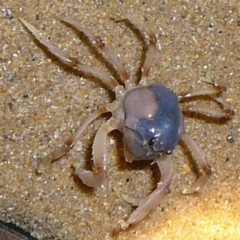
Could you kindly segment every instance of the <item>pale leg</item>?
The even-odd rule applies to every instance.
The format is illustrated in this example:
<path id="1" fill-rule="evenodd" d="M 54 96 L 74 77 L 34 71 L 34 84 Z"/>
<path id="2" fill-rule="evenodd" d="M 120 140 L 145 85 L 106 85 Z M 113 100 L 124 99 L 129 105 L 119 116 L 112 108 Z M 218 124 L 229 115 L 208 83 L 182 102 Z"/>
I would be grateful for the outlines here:
<path id="1" fill-rule="evenodd" d="M 59 18 L 60 20 L 69 24 L 73 26 L 79 31 L 84 33 L 91 41 L 97 47 L 102 50 L 102 51 L 106 56 L 108 59 L 109 63 L 110 63 L 115 67 L 119 74 L 123 83 L 128 80 L 129 80 L 129 75 L 127 71 L 121 62 L 113 52 L 106 46 L 104 42 L 99 36 L 95 35 L 93 31 L 87 27 L 82 25 L 77 21 L 67 18 Z"/>
<path id="2" fill-rule="evenodd" d="M 155 35 L 151 29 L 143 22 L 141 21 L 136 17 L 132 15 L 127 15 L 127 19 L 141 30 L 145 31 L 149 37 L 149 44 L 148 49 L 144 63 L 142 69 L 142 75 L 141 84 L 147 84 L 147 77 L 149 76 L 149 72 L 153 61 L 156 49 L 156 44 L 157 40 Z"/>
<path id="3" fill-rule="evenodd" d="M 103 182 L 105 178 L 105 173 L 107 164 L 106 149 L 107 140 L 107 136 L 110 132 L 114 130 L 119 129 L 118 123 L 112 118 L 105 123 L 101 125 L 101 126 L 97 132 L 93 143 L 93 171 L 91 171 L 80 169 L 76 169 L 76 173 L 82 181 L 85 184 L 90 187 L 96 187 L 100 186 Z"/>
<path id="4" fill-rule="evenodd" d="M 146 85 L 147 83 L 147 79 L 149 75 L 150 68 L 151 68 L 154 57 L 156 50 L 156 44 L 157 40 L 155 35 L 151 29 L 143 22 L 141 21 L 136 17 L 132 15 L 127 15 L 126 17 L 130 22 L 136 26 L 141 30 L 146 32 L 149 37 L 149 44 L 148 49 L 146 55 L 146 57 L 141 70 L 142 72 L 142 77 L 140 83 L 142 85 Z"/>
<path id="5" fill-rule="evenodd" d="M 179 100 L 183 100 L 189 98 L 199 96 L 213 95 L 217 95 L 221 94 L 226 91 L 226 87 L 217 85 L 213 85 L 212 87 L 208 88 L 204 88 L 192 89 L 188 91 L 180 93 L 178 95 Z"/>
<path id="6" fill-rule="evenodd" d="M 215 109 L 207 106 L 197 105 L 189 104 L 187 104 L 183 106 L 182 109 L 183 112 L 193 112 L 197 113 L 202 114 L 208 117 L 217 118 L 221 119 L 222 118 L 229 119 L 234 115 L 234 111 L 230 109 Z"/>
<path id="7" fill-rule="evenodd" d="M 20 19 L 21 21 L 25 26 L 35 37 L 38 41 L 46 47 L 51 53 L 57 57 L 63 62 L 80 71 L 85 73 L 90 74 L 97 78 L 102 79 L 103 83 L 107 84 L 109 88 L 115 91 L 116 86 L 119 86 L 119 84 L 115 79 L 104 72 L 98 70 L 88 66 L 81 64 L 81 62 L 76 58 L 72 57 L 66 52 L 55 46 L 50 42 L 45 39 L 42 35 L 40 35 L 39 31 L 29 23 L 23 19 L 21 17 Z"/>
<path id="8" fill-rule="evenodd" d="M 209 117 L 218 118 L 223 118 L 230 119 L 234 114 L 234 112 L 229 106 L 225 100 L 222 95 L 226 90 L 226 86 L 214 85 L 212 87 L 208 88 L 193 89 L 182 93 L 178 94 L 178 97 L 180 101 L 184 101 L 186 99 L 199 96 L 209 96 L 211 97 L 220 104 L 222 105 L 222 109 L 217 109 L 206 106 L 200 105 L 186 104 L 182 106 L 182 111 L 185 112 L 194 112 L 199 113 L 205 115 Z"/>
<path id="9" fill-rule="evenodd" d="M 126 229 L 130 224 L 134 224 L 140 221 L 153 209 L 161 202 L 166 194 L 169 193 L 169 186 L 171 182 L 173 174 L 173 167 L 172 156 L 170 155 L 165 155 L 155 161 L 157 164 L 161 173 L 161 181 L 157 184 L 157 188 L 147 197 L 141 200 L 136 200 L 135 205 L 138 201 L 138 206 L 136 210 L 131 214 L 129 218 L 126 222 L 122 222 L 121 225 L 122 229 Z"/>
<path id="10" fill-rule="evenodd" d="M 211 175 L 212 171 L 211 166 L 209 166 L 202 153 L 188 133 L 184 132 L 181 138 L 184 143 L 190 151 L 193 156 L 197 161 L 200 165 L 202 169 L 203 173 L 196 182 L 190 189 L 185 189 L 183 190 L 183 194 L 187 194 L 200 193 L 206 185 Z"/>
<path id="11" fill-rule="evenodd" d="M 80 126 L 75 134 L 66 140 L 62 146 L 62 147 L 59 148 L 55 150 L 51 153 L 42 159 L 42 161 L 38 164 L 42 164 L 45 165 L 50 163 L 55 160 L 59 159 L 59 158 L 67 153 L 75 144 L 80 137 L 81 135 L 88 125 L 102 114 L 111 111 L 111 104 L 107 104 L 109 105 L 103 106 L 101 107 L 85 120 L 85 122 Z"/>

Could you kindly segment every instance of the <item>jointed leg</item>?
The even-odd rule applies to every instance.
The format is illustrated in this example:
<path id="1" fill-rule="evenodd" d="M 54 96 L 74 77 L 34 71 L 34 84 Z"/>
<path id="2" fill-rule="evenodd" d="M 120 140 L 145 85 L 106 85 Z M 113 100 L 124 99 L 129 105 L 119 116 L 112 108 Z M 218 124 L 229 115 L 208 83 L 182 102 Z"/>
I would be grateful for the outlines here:
<path id="1" fill-rule="evenodd" d="M 219 95 L 226 91 L 226 87 L 217 85 L 213 85 L 212 87 L 208 88 L 191 89 L 191 90 L 184 92 L 183 92 L 179 94 L 178 95 L 179 100 L 184 100 L 188 98 L 199 96 L 214 95 Z"/>
<path id="2" fill-rule="evenodd" d="M 116 68 L 120 76 L 123 83 L 128 80 L 129 80 L 129 75 L 127 71 L 121 62 L 113 52 L 108 48 L 106 46 L 102 39 L 98 36 L 95 35 L 92 30 L 87 27 L 82 25 L 77 21 L 67 18 L 59 18 L 60 20 L 69 24 L 73 26 L 78 30 L 81 32 L 83 32 L 98 48 L 102 50 L 107 57 L 110 63 L 112 63 Z"/>
<path id="3" fill-rule="evenodd" d="M 194 185 L 189 189 L 185 189 L 183 190 L 183 194 L 187 194 L 200 193 L 202 190 L 206 185 L 211 175 L 212 171 L 211 167 L 209 166 L 202 153 L 188 133 L 184 132 L 181 139 L 191 152 L 193 156 L 197 161 L 200 165 L 203 171 L 203 173 Z"/>
<path id="4" fill-rule="evenodd" d="M 107 104 L 109 105 L 103 106 L 101 107 L 85 120 L 83 124 L 79 127 L 76 133 L 64 142 L 63 146 L 55 150 L 51 153 L 45 157 L 44 157 L 40 163 L 41 164 L 48 164 L 55 160 L 59 159 L 59 158 L 67 153 L 75 144 L 83 132 L 90 123 L 104 113 L 112 111 L 111 110 L 111 104 Z"/>
<path id="5" fill-rule="evenodd" d="M 61 61 L 84 73 L 90 74 L 102 80 L 106 84 L 114 91 L 115 89 L 119 84 L 114 78 L 105 73 L 91 67 L 81 64 L 81 62 L 76 58 L 71 57 L 67 52 L 62 50 L 55 46 L 45 38 L 39 34 L 39 31 L 29 23 L 23 19 L 20 18 L 21 21 L 30 32 L 36 37 L 38 41 L 46 47 L 47 47 L 50 52 L 54 55 L 58 57 Z"/>
<path id="6" fill-rule="evenodd" d="M 157 40 L 155 35 L 151 29 L 143 22 L 141 21 L 136 17 L 131 15 L 127 15 L 127 19 L 141 30 L 145 31 L 148 34 L 149 38 L 149 45 L 148 50 L 146 56 L 146 58 L 142 67 L 142 78 L 140 82 L 142 85 L 146 85 L 147 83 L 147 79 L 149 75 L 149 73 L 154 57 L 154 56 L 156 49 L 156 44 Z"/>
<path id="7" fill-rule="evenodd" d="M 93 171 L 89 171 L 81 169 L 76 169 L 77 174 L 83 182 L 85 184 L 89 186 L 90 187 L 96 187 L 100 186 L 103 182 L 105 178 L 105 174 L 107 162 L 106 155 L 106 150 L 107 136 L 110 132 L 119 128 L 118 124 L 112 117 L 108 122 L 104 123 L 99 129 L 95 137 L 93 144 Z"/>
<path id="8" fill-rule="evenodd" d="M 209 96 L 213 98 L 215 100 L 222 105 L 223 109 L 215 109 L 205 106 L 199 105 L 187 104 L 183 105 L 182 110 L 184 112 L 194 112 L 206 115 L 206 116 L 216 118 L 225 118 L 229 119 L 234 115 L 234 111 L 230 109 L 230 108 L 225 100 L 222 96 L 222 95 L 226 90 L 226 86 L 214 85 L 210 88 L 207 88 L 193 89 L 179 94 L 178 97 L 180 101 L 184 101 L 185 99 L 200 96 Z"/>
<path id="9" fill-rule="evenodd" d="M 215 109 L 207 106 L 197 105 L 187 104 L 182 107 L 182 111 L 185 112 L 194 112 L 206 115 L 206 116 L 216 118 L 224 118 L 229 119 L 234 115 L 234 111 L 230 109 Z"/>
<path id="10" fill-rule="evenodd" d="M 157 184 L 157 188 L 147 197 L 141 200 L 136 199 L 134 203 L 134 205 L 138 204 L 138 206 L 136 210 L 132 213 L 127 221 L 127 222 L 122 223 L 122 228 L 125 229 L 131 224 L 135 224 L 141 220 L 153 209 L 161 202 L 164 197 L 169 191 L 169 186 L 171 182 L 173 174 L 173 167 L 172 156 L 170 155 L 164 155 L 164 156 L 156 160 L 156 162 L 158 166 L 161 173 L 161 181 Z"/>

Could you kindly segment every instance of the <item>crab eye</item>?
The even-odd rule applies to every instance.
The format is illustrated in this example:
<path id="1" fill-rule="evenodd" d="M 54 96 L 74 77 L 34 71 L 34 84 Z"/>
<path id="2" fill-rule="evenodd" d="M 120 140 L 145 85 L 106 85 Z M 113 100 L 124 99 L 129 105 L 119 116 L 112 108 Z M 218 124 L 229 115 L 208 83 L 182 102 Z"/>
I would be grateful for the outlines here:
<path id="1" fill-rule="evenodd" d="M 151 146 L 151 147 L 155 144 L 156 140 L 156 138 L 151 138 L 148 142 L 149 146 Z"/>
<path id="2" fill-rule="evenodd" d="M 169 149 L 165 151 L 165 154 L 169 155 L 172 154 L 172 150 Z"/>

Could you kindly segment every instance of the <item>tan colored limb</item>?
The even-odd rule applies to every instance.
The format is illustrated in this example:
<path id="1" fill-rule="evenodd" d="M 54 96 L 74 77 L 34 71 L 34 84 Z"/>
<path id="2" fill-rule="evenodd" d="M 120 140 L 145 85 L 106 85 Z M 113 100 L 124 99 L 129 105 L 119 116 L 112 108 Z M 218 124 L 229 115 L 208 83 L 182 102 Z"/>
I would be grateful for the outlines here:
<path id="1" fill-rule="evenodd" d="M 107 149 L 106 145 L 107 143 L 107 136 L 110 132 L 114 130 L 119 129 L 118 123 L 112 118 L 107 122 L 102 124 L 98 131 L 97 131 L 93 144 L 93 171 L 90 171 L 82 169 L 76 169 L 76 173 L 82 181 L 85 184 L 90 187 L 96 187 L 100 186 L 103 182 L 105 178 L 105 174 L 107 163 L 107 159 L 106 155 Z"/>
<path id="2" fill-rule="evenodd" d="M 188 98 L 207 95 L 219 95 L 226 91 L 226 87 L 217 85 L 213 85 L 212 87 L 208 88 L 191 89 L 191 90 L 178 94 L 178 99 L 180 100 L 184 100 Z"/>
<path id="3" fill-rule="evenodd" d="M 143 22 L 141 21 L 136 17 L 132 15 L 127 15 L 126 18 L 139 29 L 145 31 L 149 37 L 149 44 L 148 49 L 144 63 L 142 67 L 142 78 L 140 83 L 143 85 L 146 85 L 147 83 L 147 79 L 149 75 L 150 68 L 151 68 L 154 57 L 156 50 L 156 44 L 157 40 L 155 35 L 151 29 Z"/>
<path id="4" fill-rule="evenodd" d="M 165 155 L 160 158 L 156 160 L 156 162 L 158 166 L 161 173 L 161 181 L 157 184 L 157 188 L 147 197 L 143 199 L 140 200 L 135 198 L 134 205 L 138 205 L 137 209 L 131 214 L 129 218 L 126 222 L 122 222 L 121 225 L 122 229 L 126 229 L 130 224 L 134 224 L 140 221 L 153 209 L 162 201 L 164 197 L 169 191 L 169 186 L 171 182 L 173 174 L 173 167 L 172 156 L 170 155 Z M 132 202 L 133 198 L 131 198 Z"/>
<path id="5" fill-rule="evenodd" d="M 100 79 L 109 87 L 114 91 L 115 89 L 119 84 L 114 78 L 103 72 L 88 66 L 81 64 L 81 62 L 76 58 L 72 57 L 66 52 L 55 46 L 50 42 L 45 39 L 42 35 L 40 35 L 39 31 L 29 23 L 23 19 L 21 17 L 20 19 L 21 21 L 27 29 L 31 32 L 37 40 L 47 48 L 51 53 L 57 57 L 63 62 L 80 71 L 84 73 L 93 75 L 95 77 Z"/>
<path id="6" fill-rule="evenodd" d="M 199 105 L 195 105 L 187 104 L 182 107 L 182 111 L 185 112 L 194 112 L 202 114 L 208 117 L 219 118 L 224 118 L 229 119 L 234 115 L 234 111 L 230 109 L 215 109 L 210 107 Z"/>
<path id="7" fill-rule="evenodd" d="M 223 96 L 223 94 L 226 90 L 226 88 L 227 87 L 214 84 L 212 87 L 208 88 L 193 89 L 179 94 L 178 97 L 180 101 L 184 101 L 186 99 L 199 96 L 209 96 L 219 103 L 220 104 L 221 104 L 223 109 L 216 109 L 205 106 L 199 105 L 187 104 L 183 105 L 182 110 L 184 112 L 194 112 L 199 113 L 205 115 L 209 117 L 218 118 L 224 118 L 229 119 L 234 115 L 234 111 L 230 109 L 229 105 L 228 105 Z"/>
<path id="8" fill-rule="evenodd" d="M 187 194 L 200 193 L 206 185 L 211 175 L 212 171 L 212 169 L 210 165 L 208 165 L 208 164 L 199 148 L 197 146 L 194 141 L 188 133 L 184 132 L 181 138 L 184 143 L 186 146 L 190 151 L 193 156 L 197 161 L 200 165 L 202 170 L 203 170 L 203 173 L 191 188 L 183 190 L 183 194 Z"/>
<path id="9" fill-rule="evenodd" d="M 76 173 L 82 181 L 85 184 L 90 187 L 96 187 L 100 186 L 103 182 L 105 178 L 105 173 L 107 165 L 107 136 L 110 132 L 114 130 L 119 129 L 119 125 L 116 121 L 115 119 L 111 118 L 99 128 L 93 142 L 93 171 L 89 171 L 82 169 L 76 169 Z"/>
<path id="10" fill-rule="evenodd" d="M 109 62 L 115 67 L 119 74 L 123 83 L 128 80 L 129 80 L 129 75 L 127 71 L 121 62 L 113 52 L 107 47 L 102 39 L 98 36 L 94 34 L 92 30 L 87 27 L 82 25 L 77 21 L 67 18 L 59 18 L 60 20 L 69 24 L 74 27 L 79 31 L 84 33 L 91 41 L 96 46 L 100 49 L 101 49 L 103 53 L 107 56 Z"/>
<path id="11" fill-rule="evenodd" d="M 55 150 L 51 153 L 42 159 L 42 161 L 37 165 L 41 164 L 45 165 L 50 163 L 53 161 L 58 159 L 67 153 L 75 144 L 80 137 L 83 132 L 89 124 L 97 118 L 104 113 L 112 111 L 111 110 L 111 105 L 109 104 L 105 106 L 103 106 L 101 107 L 85 120 L 83 124 L 79 127 L 76 133 L 65 141 L 63 145 L 59 148 Z"/>

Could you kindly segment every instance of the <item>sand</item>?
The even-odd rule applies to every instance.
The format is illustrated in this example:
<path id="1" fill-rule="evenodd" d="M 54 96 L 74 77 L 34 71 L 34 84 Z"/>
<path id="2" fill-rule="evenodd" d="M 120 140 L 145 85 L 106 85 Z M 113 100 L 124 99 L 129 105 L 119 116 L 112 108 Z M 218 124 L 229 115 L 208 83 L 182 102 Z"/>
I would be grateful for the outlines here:
<path id="1" fill-rule="evenodd" d="M 13 1 L 8 0 L 0 4 L 0 135 L 0 220 L 10 221 L 23 228 L 39 239 L 59 239 L 64 240 L 89 239 L 132 239 L 240 239 L 240 203 L 239 199 L 240 187 L 239 137 L 240 129 L 239 115 L 240 43 L 240 21 L 239 14 L 240 4 L 236 1 L 160 1 L 154 0 L 149 3 L 145 1 L 49 1 L 25 0 Z M 107 65 L 101 55 L 96 53 L 84 36 L 57 20 L 58 15 L 78 20 L 95 31 L 118 55 L 135 80 L 139 80 L 139 73 L 146 49 L 147 38 L 131 26 L 122 22 L 115 22 L 110 18 L 117 13 L 121 15 L 126 13 L 135 15 L 150 26 L 157 36 L 157 51 L 151 71 L 151 79 L 161 82 L 177 93 L 190 88 L 199 88 L 210 87 L 206 82 L 216 81 L 227 85 L 226 99 L 235 111 L 235 115 L 230 121 L 224 122 L 198 117 L 185 117 L 186 129 L 194 139 L 214 171 L 208 184 L 200 196 L 185 196 L 181 194 L 183 189 L 193 184 L 196 177 L 190 155 L 182 145 L 176 147 L 174 151 L 174 175 L 169 194 L 164 199 L 144 220 L 124 231 L 119 231 L 119 221 L 126 220 L 134 209 L 130 204 L 124 201 L 123 196 L 138 197 L 147 196 L 154 188 L 158 180 L 157 168 L 148 162 L 132 163 L 125 163 L 122 151 L 121 135 L 117 133 L 111 134 L 108 139 L 108 161 L 107 178 L 103 186 L 93 190 L 83 185 L 73 173 L 74 167 L 87 168 L 91 158 L 91 145 L 97 129 L 106 120 L 107 116 L 101 118 L 88 127 L 72 151 L 51 165 L 49 169 L 38 176 L 34 173 L 34 163 L 62 144 L 90 114 L 103 104 L 113 101 L 114 95 L 99 80 L 71 69 L 60 62 L 38 43 L 20 22 L 18 18 L 22 17 L 41 31 L 49 40 L 79 59 L 83 63 L 114 75 L 119 79 L 115 71 Z M 219 106 L 208 99 L 200 98 L 197 103 L 218 108 Z"/>

